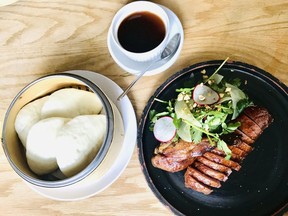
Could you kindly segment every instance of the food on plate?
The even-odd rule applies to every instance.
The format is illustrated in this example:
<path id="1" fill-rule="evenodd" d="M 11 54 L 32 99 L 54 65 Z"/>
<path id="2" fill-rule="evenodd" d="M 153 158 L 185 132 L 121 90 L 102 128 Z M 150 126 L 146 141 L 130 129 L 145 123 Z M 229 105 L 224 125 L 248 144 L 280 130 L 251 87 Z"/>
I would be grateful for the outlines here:
<path id="1" fill-rule="evenodd" d="M 32 171 L 39 175 L 46 174 L 52 172 L 58 168 L 56 160 L 56 156 L 55 152 L 56 146 L 56 140 L 57 134 L 60 129 L 69 119 L 65 118 L 55 117 L 45 119 L 41 120 L 33 125 L 30 130 L 28 135 L 26 149 L 26 156 L 28 164 Z"/>
<path id="2" fill-rule="evenodd" d="M 203 152 L 209 151 L 212 147 L 208 141 L 204 140 L 197 144 L 191 142 L 187 142 L 180 139 L 178 142 L 174 142 L 170 143 L 167 146 L 167 143 L 161 143 L 160 146 L 155 149 L 155 156 L 152 158 L 152 162 L 153 166 L 164 170 L 170 172 L 177 172 L 186 169 L 189 165 L 193 163 L 197 156 L 199 156 L 203 154 Z"/>
<path id="3" fill-rule="evenodd" d="M 158 141 L 165 142 L 167 142 L 173 139 L 176 134 L 176 128 L 174 124 L 173 123 L 173 118 L 166 116 L 157 120 L 157 121 L 154 126 L 153 132 L 155 137 Z"/>
<path id="4" fill-rule="evenodd" d="M 67 88 L 58 90 L 49 95 L 26 104 L 18 113 L 15 120 L 15 129 L 21 142 L 25 148 L 27 162 L 30 168 L 35 174 L 42 175 L 51 173 L 60 168 L 64 175 L 69 177 L 75 174 L 89 164 L 96 155 L 102 144 L 106 131 L 106 116 L 100 113 L 102 109 L 102 103 L 98 96 L 91 92 L 78 89 Z"/>
<path id="5" fill-rule="evenodd" d="M 100 148 L 104 139 L 106 130 L 106 119 L 105 115 L 82 115 L 74 118 L 62 127 L 58 132 L 56 139 L 56 143 L 55 147 L 57 164 L 64 175 L 68 177 L 72 176 L 80 171 L 90 163 L 96 155 Z"/>
<path id="6" fill-rule="evenodd" d="M 22 144 L 26 147 L 26 144 L 28 133 L 31 127 L 41 119 L 41 111 L 43 104 L 47 101 L 48 97 L 47 96 L 36 100 L 28 104 L 21 109 L 18 113 L 15 120 L 15 129 Z"/>
<path id="7" fill-rule="evenodd" d="M 207 184 L 208 179 L 213 178 L 223 182 L 227 180 L 232 170 L 239 171 L 241 167 L 240 163 L 244 160 L 247 155 L 252 151 L 253 147 L 251 145 L 254 143 L 248 144 L 243 141 L 242 136 L 236 136 L 235 140 L 234 138 L 230 139 L 231 144 L 228 146 L 232 153 L 230 160 L 225 159 L 225 152 L 216 148 L 210 151 L 205 152 L 202 156 L 196 158 L 195 160 L 196 162 L 190 164 L 185 174 L 185 186 L 192 189 L 205 194 L 208 194 L 212 192 L 214 186 Z M 255 120 L 260 113 L 266 113 L 266 115 L 262 115 L 262 121 L 257 122 L 264 127 L 261 128 L 267 128 L 272 121 L 272 117 L 265 108 L 257 106 L 253 106 L 245 109 L 243 114 L 238 117 L 237 120 L 245 119 L 247 118 L 245 110 L 258 110 L 250 117 L 253 124 L 252 128 L 258 128 L 255 130 L 247 130 L 248 134 L 244 132 L 247 136 L 257 137 L 253 140 L 255 141 L 263 131 L 263 129 L 259 130 L 260 126 L 256 122 Z M 244 121 L 239 128 L 239 130 L 247 129 L 248 126 L 250 126 L 250 122 Z M 220 170 L 218 166 L 223 166 L 229 168 L 229 172 L 226 170 Z M 197 170 L 198 172 L 202 174 L 201 178 L 193 172 L 193 169 Z M 207 162 L 203 162 L 204 159 Z"/>
<path id="8" fill-rule="evenodd" d="M 217 74 L 226 61 L 210 76 L 207 76 L 205 70 L 201 71 L 203 75 L 203 80 L 194 86 L 176 89 L 178 96 L 168 101 L 164 101 L 156 98 L 154 100 L 167 105 L 166 109 L 162 112 L 150 111 L 150 118 L 151 122 L 150 129 L 153 131 L 155 138 L 161 142 L 159 146 L 155 148 L 154 155 L 151 160 L 153 166 L 166 171 L 171 172 L 185 171 L 184 179 L 186 187 L 207 195 L 211 193 L 213 189 L 221 187 L 221 182 L 225 182 L 233 170 L 239 171 L 241 167 L 241 163 L 245 158 L 253 149 L 252 145 L 273 120 L 267 109 L 253 104 L 241 88 L 242 84 L 240 79 L 226 80 L 223 75 Z M 158 134 L 154 130 L 155 125 L 162 125 L 157 123 L 164 118 L 170 118 L 176 129 L 176 133 L 167 129 L 166 137 L 173 137 L 166 140 L 157 139 Z M 165 127 L 156 129 L 161 132 L 161 134 L 165 134 Z"/>
<path id="9" fill-rule="evenodd" d="M 98 96 L 91 92 L 72 88 L 68 88 L 64 89 L 61 89 L 51 94 L 48 99 L 43 106 L 41 112 L 41 118 L 56 117 L 60 117 L 71 118 L 75 117 L 79 115 L 90 115 L 97 114 L 101 111 L 102 107 L 102 103 Z"/>
<path id="10" fill-rule="evenodd" d="M 219 94 L 211 88 L 208 86 L 202 83 L 198 85 L 197 85 L 194 90 L 193 93 L 193 98 L 194 102 L 200 105 L 208 105 L 216 103 L 220 98 Z"/>

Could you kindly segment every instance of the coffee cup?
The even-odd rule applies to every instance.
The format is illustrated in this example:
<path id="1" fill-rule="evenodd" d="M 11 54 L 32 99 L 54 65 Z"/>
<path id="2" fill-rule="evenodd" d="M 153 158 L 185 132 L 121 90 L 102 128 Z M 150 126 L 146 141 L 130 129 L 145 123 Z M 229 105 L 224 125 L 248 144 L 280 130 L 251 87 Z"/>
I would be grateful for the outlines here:
<path id="1" fill-rule="evenodd" d="M 157 4 L 151 2 L 143 1 L 137 1 L 128 4 L 121 8 L 115 15 L 112 21 L 111 25 L 110 36 L 118 49 L 125 55 L 129 58 L 135 61 L 144 62 L 153 60 L 160 56 L 161 53 L 164 49 L 168 39 L 169 33 L 169 20 L 168 16 L 163 8 Z"/>

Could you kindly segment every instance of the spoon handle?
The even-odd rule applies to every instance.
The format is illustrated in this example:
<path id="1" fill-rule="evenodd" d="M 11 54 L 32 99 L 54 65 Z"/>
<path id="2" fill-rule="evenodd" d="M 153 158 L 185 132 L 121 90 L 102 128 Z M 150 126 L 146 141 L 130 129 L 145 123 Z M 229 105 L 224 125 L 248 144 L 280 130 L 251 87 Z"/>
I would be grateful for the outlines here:
<path id="1" fill-rule="evenodd" d="M 133 82 L 131 82 L 129 86 L 123 91 L 117 99 L 117 100 L 121 100 L 129 91 L 134 85 L 143 75 L 143 74 L 147 72 L 155 62 L 152 63 L 144 70 L 138 74 L 136 78 L 135 78 Z"/>
<path id="2" fill-rule="evenodd" d="M 178 48 L 180 43 L 180 35 L 181 34 L 177 33 L 170 40 L 163 51 L 162 50 L 161 57 L 157 60 L 153 61 L 147 68 L 140 73 L 138 75 L 136 78 L 125 90 L 117 99 L 118 101 L 124 97 L 129 91 L 132 87 L 143 75 L 145 73 L 149 70 L 154 63 L 160 62 L 165 60 L 166 61 L 174 55 Z"/>

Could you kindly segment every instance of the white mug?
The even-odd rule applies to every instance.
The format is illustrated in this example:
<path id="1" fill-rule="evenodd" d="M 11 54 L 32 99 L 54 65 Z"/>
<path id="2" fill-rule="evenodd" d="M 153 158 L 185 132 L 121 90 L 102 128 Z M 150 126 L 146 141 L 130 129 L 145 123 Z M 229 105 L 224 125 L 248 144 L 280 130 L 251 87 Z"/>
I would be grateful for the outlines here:
<path id="1" fill-rule="evenodd" d="M 163 8 L 157 4 L 151 2 L 143 1 L 137 1 L 128 4 L 121 8 L 115 15 L 112 21 L 111 26 L 111 31 L 110 31 L 112 35 L 109 35 L 112 39 L 114 43 L 118 48 L 121 52 L 131 59 L 135 61 L 144 62 L 153 60 L 160 56 L 161 52 L 165 49 L 169 35 L 169 20 L 168 16 Z M 162 41 L 155 47 L 150 50 L 139 52 L 129 50 L 121 45 L 118 35 L 118 31 L 120 26 L 127 17 L 129 20 L 129 16 L 137 15 L 143 13 L 147 13 L 157 17 L 163 23 L 165 30 L 164 36 Z M 134 30 L 129 30 L 132 31 Z"/>

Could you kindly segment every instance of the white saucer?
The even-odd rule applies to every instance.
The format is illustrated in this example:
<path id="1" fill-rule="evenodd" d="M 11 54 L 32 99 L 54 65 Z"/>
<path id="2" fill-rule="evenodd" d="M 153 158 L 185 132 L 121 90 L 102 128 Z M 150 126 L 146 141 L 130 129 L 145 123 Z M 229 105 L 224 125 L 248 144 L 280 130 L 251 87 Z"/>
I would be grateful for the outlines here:
<path id="1" fill-rule="evenodd" d="M 97 181 L 93 182 L 89 182 L 89 184 L 78 186 L 72 185 L 60 188 L 44 188 L 40 187 L 27 183 L 31 188 L 40 194 L 48 198 L 56 200 L 69 201 L 78 200 L 90 197 L 99 193 L 108 187 L 119 177 L 126 167 L 132 156 L 136 142 L 137 134 L 137 123 L 135 113 L 132 104 L 127 96 L 123 97 L 119 102 L 116 98 L 121 94 L 123 90 L 114 82 L 108 78 L 102 75 L 95 72 L 78 70 L 73 71 L 67 71 L 67 73 L 71 73 L 82 76 L 88 79 L 98 85 L 112 101 L 116 105 L 120 112 L 123 119 L 125 135 L 124 136 L 124 141 L 120 152 L 114 163 L 104 176 L 103 176 Z"/>
<path id="2" fill-rule="evenodd" d="M 0 3 L 0 7 L 3 6 L 9 5 L 14 3 L 19 0 L 1 0 Z"/>
<path id="3" fill-rule="evenodd" d="M 184 40 L 184 33 L 182 25 L 176 14 L 166 7 L 161 5 L 160 6 L 167 12 L 169 19 L 171 27 L 170 37 L 168 40 L 173 37 L 176 33 L 180 33 L 181 37 L 181 39 L 180 44 L 178 49 L 174 55 L 168 62 L 164 63 L 156 64 L 152 66 L 150 70 L 145 73 L 144 76 L 154 75 L 162 72 L 169 68 L 176 60 L 181 52 Z M 118 49 L 110 36 L 111 34 L 111 26 L 108 33 L 107 42 L 109 51 L 112 57 L 117 64 L 124 70 L 130 73 L 135 74 L 136 74 L 146 69 L 151 63 L 150 61 L 146 62 L 139 62 L 132 60 L 120 52 Z"/>

